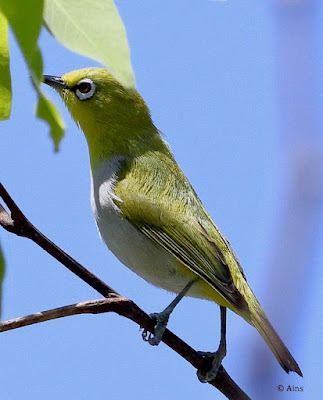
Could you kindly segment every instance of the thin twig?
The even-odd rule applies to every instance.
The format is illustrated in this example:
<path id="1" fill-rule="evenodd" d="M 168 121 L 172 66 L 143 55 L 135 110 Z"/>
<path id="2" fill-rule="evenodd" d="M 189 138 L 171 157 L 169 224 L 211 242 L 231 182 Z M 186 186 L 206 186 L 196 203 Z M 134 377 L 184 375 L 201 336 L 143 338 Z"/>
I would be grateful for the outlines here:
<path id="1" fill-rule="evenodd" d="M 152 319 L 132 301 L 123 297 L 62 250 L 36 229 L 24 215 L 0 182 L 0 195 L 10 211 L 11 215 L 0 205 L 0 225 L 9 232 L 31 239 L 42 248 L 102 295 L 107 298 L 103 300 L 89 301 L 42 312 L 8 321 L 4 322 L 0 325 L 0 332 L 25 326 L 48 320 L 76 314 L 87 313 L 92 313 L 115 312 L 135 322 L 141 327 L 153 333 L 154 329 L 154 323 Z M 209 359 L 204 358 L 186 343 L 170 331 L 166 329 L 162 339 L 163 342 L 184 358 L 198 370 L 205 374 L 211 367 Z M 217 375 L 210 383 L 225 395 L 228 399 L 235 400 L 248 400 L 249 398 L 230 377 L 221 364 Z"/>
<path id="2" fill-rule="evenodd" d="M 13 200 L 2 184 L 0 182 L 0 195 L 3 199 L 11 213 L 11 217 L 2 206 L 0 210 L 0 224 L 5 229 L 10 232 L 29 239 L 33 241 L 65 266 L 84 281 L 97 291 L 104 297 L 118 296 L 119 294 L 113 289 L 93 274 L 52 242 L 38 230 L 31 223 L 24 215 Z"/>
<path id="3" fill-rule="evenodd" d="M 3 332 L 27 326 L 51 320 L 74 315 L 89 313 L 96 314 L 115 311 L 122 302 L 126 302 L 129 300 L 121 297 L 120 297 L 118 298 L 106 299 L 102 299 L 82 302 L 57 308 L 48 310 L 9 320 L 0 323 L 0 332 Z"/>

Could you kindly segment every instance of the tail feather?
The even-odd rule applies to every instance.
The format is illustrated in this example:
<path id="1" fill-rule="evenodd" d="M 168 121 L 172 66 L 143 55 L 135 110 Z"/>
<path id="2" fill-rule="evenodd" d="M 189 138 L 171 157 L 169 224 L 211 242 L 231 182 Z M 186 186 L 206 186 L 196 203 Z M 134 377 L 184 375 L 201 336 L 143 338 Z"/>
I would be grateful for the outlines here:
<path id="1" fill-rule="evenodd" d="M 284 370 L 288 373 L 292 370 L 302 377 L 304 377 L 297 363 L 283 342 L 266 317 L 262 309 L 255 311 L 251 313 L 250 317 L 251 321 L 250 321 L 259 332 L 270 348 L 279 363 Z"/>

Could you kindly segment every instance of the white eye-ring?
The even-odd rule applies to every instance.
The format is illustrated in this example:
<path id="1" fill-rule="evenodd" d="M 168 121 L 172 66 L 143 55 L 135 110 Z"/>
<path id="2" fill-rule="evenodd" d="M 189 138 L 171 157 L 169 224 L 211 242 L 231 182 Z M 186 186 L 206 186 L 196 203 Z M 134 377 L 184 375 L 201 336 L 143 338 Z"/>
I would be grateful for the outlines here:
<path id="1" fill-rule="evenodd" d="M 78 82 L 75 88 L 75 93 L 78 98 L 82 101 L 91 98 L 94 94 L 96 90 L 96 88 L 95 84 L 91 79 L 85 78 Z"/>

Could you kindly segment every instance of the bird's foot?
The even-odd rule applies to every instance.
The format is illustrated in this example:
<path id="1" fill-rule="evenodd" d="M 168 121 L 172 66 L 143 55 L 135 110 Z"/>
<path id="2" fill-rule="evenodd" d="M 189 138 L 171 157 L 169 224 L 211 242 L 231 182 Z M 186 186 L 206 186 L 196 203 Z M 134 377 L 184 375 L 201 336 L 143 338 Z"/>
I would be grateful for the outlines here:
<path id="1" fill-rule="evenodd" d="M 209 382 L 215 378 L 221 365 L 222 361 L 226 354 L 226 353 L 225 349 L 223 349 L 219 348 L 216 352 L 203 352 L 199 351 L 198 354 L 202 356 L 203 358 L 208 359 L 212 362 L 211 369 L 207 372 L 205 373 L 200 370 L 197 371 L 197 375 L 199 380 L 203 383 L 205 383 Z"/>
<path id="2" fill-rule="evenodd" d="M 154 313 L 150 314 L 150 317 L 155 320 L 154 333 L 152 333 L 144 329 L 142 333 L 142 337 L 144 341 L 148 341 L 150 345 L 156 346 L 159 344 L 166 329 L 167 324 L 169 319 L 169 313 L 163 311 L 159 313 Z"/>

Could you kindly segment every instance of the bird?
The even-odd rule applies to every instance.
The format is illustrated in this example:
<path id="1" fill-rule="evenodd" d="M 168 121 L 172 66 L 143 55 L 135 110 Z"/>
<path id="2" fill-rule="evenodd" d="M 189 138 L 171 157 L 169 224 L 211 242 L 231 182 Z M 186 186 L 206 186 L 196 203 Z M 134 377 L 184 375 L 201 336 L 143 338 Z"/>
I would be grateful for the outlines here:
<path id="1" fill-rule="evenodd" d="M 91 171 L 91 204 L 100 236 L 114 255 L 127 267 L 148 282 L 175 294 L 175 299 L 162 312 L 151 314 L 155 322 L 154 334 L 143 333 L 144 339 L 157 346 L 161 340 L 171 313 L 180 300 L 185 296 L 214 301 L 220 306 L 221 336 L 217 352 L 200 354 L 204 357 L 211 357 L 211 369 L 205 373 L 198 371 L 199 380 L 206 382 L 214 378 L 227 352 L 226 339 L 226 310 L 230 309 L 256 328 L 267 344 L 280 365 L 288 374 L 291 370 L 302 376 L 301 369 L 271 324 L 249 285 L 244 272 L 229 242 L 215 224 L 185 175 L 175 160 L 170 148 L 162 134 L 153 123 L 148 106 L 136 89 L 125 87 L 107 69 L 92 67 L 66 73 L 62 76 L 44 75 L 43 81 L 58 92 L 74 120 L 84 133 L 88 145 Z"/>

